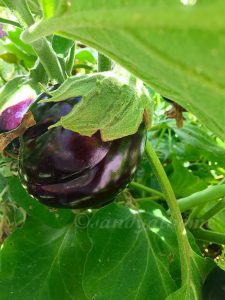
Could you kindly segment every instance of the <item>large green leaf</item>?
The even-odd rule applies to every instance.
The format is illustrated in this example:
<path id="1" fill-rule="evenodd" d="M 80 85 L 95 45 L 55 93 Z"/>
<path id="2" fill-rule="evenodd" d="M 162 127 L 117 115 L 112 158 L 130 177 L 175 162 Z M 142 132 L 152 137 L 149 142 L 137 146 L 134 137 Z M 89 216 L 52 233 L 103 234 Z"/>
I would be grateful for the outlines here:
<path id="1" fill-rule="evenodd" d="M 196 254 L 192 253 L 192 280 L 185 285 L 181 291 L 179 290 L 180 282 L 180 264 L 177 241 L 173 225 L 167 217 L 166 213 L 158 204 L 149 202 L 140 202 L 139 210 L 116 204 L 111 204 L 97 211 L 93 217 L 87 212 L 78 213 L 69 223 L 58 228 L 49 227 L 41 221 L 30 217 L 22 228 L 17 230 L 5 241 L 0 251 L 0 262 L 1 266 L 0 279 L 1 300 L 29 300 L 32 294 L 32 299 L 39 300 L 67 300 L 71 299 L 75 300 L 136 299 L 151 299 L 164 300 L 173 292 L 179 293 L 184 299 L 197 300 L 196 296 L 199 292 L 201 283 L 212 267 L 207 261 Z M 185 297 L 190 295 L 194 293 L 194 297 Z"/>
<path id="2" fill-rule="evenodd" d="M 139 207 L 139 211 L 118 205 L 112 204 L 102 209 L 94 215 L 90 222 L 88 231 L 89 237 L 92 242 L 92 247 L 87 257 L 83 282 L 85 292 L 89 299 L 101 300 L 110 299 L 139 299 L 164 300 L 173 292 L 177 291 L 184 299 L 200 299 L 197 298 L 200 291 L 201 283 L 211 268 L 211 264 L 193 252 L 191 266 L 192 274 L 192 278 L 191 282 L 187 282 L 180 292 L 179 288 L 180 282 L 180 267 L 177 241 L 173 225 L 168 219 L 166 214 L 158 204 L 151 202 L 141 202 Z"/>
<path id="3" fill-rule="evenodd" d="M 39 300 L 72 300 L 86 300 L 82 287 L 82 276 L 84 261 L 89 248 L 89 244 L 86 233 L 86 230 L 77 228 L 73 222 L 59 229 L 55 229 L 47 226 L 40 222 L 29 219 L 24 226 L 24 227 L 14 232 L 6 241 L 2 247 L 0 253 L 0 263 L 1 267 L 0 280 L 1 300 L 28 300 L 32 299 Z"/>
<path id="4" fill-rule="evenodd" d="M 44 20 L 28 29 L 23 35 L 24 41 L 30 42 L 44 36 L 56 32 L 64 36 L 78 40 L 94 48 L 110 57 L 138 76 L 163 95 L 174 100 L 192 112 L 207 126 L 220 137 L 225 138 L 225 87 L 224 83 L 225 77 L 225 53 L 224 16 L 225 4 L 224 0 L 204 1 L 198 1 L 195 6 L 185 6 L 179 1 L 149 0 L 132 0 L 128 1 L 118 0 L 95 0 L 91 1 L 73 0 L 64 13 L 52 15 L 50 19 Z"/>

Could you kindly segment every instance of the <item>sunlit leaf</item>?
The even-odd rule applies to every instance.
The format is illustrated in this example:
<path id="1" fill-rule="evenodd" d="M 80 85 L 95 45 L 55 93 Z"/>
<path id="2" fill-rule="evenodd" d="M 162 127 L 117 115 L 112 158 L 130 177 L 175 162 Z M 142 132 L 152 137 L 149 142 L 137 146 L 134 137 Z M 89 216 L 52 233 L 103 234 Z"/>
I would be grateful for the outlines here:
<path id="1" fill-rule="evenodd" d="M 118 1 L 111 0 L 105 1 L 94 0 L 92 1 L 72 0 L 63 15 L 54 14 L 50 19 L 44 20 L 26 31 L 23 36 L 25 42 L 30 42 L 44 36 L 56 32 L 62 35 L 82 42 L 107 55 L 145 81 L 162 95 L 175 101 L 196 115 L 198 119 L 220 137 L 225 138 L 225 89 L 224 85 L 225 75 L 225 52 L 224 45 L 225 41 L 224 28 L 224 16 L 225 4 L 224 0 L 204 1 L 198 1 L 196 5 L 192 6 L 185 5 L 180 1 L 144 0 Z"/>

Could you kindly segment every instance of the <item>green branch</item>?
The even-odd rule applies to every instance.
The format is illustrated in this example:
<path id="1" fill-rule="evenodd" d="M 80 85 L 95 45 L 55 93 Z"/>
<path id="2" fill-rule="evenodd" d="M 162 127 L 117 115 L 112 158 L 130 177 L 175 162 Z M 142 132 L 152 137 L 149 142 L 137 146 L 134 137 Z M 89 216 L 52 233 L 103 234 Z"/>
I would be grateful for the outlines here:
<path id="1" fill-rule="evenodd" d="M 132 182 L 128 185 L 131 187 L 135 189 L 144 191 L 151 194 L 158 196 L 163 199 L 165 199 L 165 198 L 164 194 L 156 190 L 141 184 L 140 184 L 136 182 Z"/>
<path id="2" fill-rule="evenodd" d="M 225 196 L 225 184 L 223 184 L 221 185 L 213 186 L 208 188 L 204 190 L 193 194 L 187 197 L 178 199 L 178 205 L 180 209 L 181 212 L 188 210 L 200 205 L 215 201 Z"/>
<path id="3" fill-rule="evenodd" d="M 144 197 L 138 198 L 134 198 L 135 201 L 156 201 L 161 199 L 161 197 L 157 196 L 152 196 L 150 197 Z"/>
<path id="4" fill-rule="evenodd" d="M 185 285 L 191 281 L 191 276 L 190 265 L 191 255 L 190 250 L 191 250 L 183 221 L 176 199 L 175 195 L 172 188 L 167 176 L 157 155 L 151 146 L 149 142 L 147 142 L 146 147 L 146 155 L 159 182 L 166 198 L 167 203 L 170 209 L 172 220 L 175 226 L 176 233 L 178 241 L 179 250 L 181 266 L 182 285 Z"/>
<path id="5" fill-rule="evenodd" d="M 31 44 L 32 45 L 40 60 L 47 74 L 50 79 L 55 80 L 60 83 L 64 81 L 65 79 L 62 69 L 56 54 L 55 53 L 51 45 L 45 37 Z"/>
<path id="6" fill-rule="evenodd" d="M 3 18 L 0 17 L 0 23 L 12 25 L 16 27 L 22 28 L 22 26 L 18 22 Z"/>
<path id="7" fill-rule="evenodd" d="M 61 66 L 57 57 L 51 45 L 46 38 L 42 38 L 32 43 L 31 44 L 38 56 L 49 78 L 58 82 L 63 82 L 65 79 L 65 75 L 62 70 Z M 4 2 L 8 8 L 13 12 L 11 13 L 16 14 L 19 21 L 24 28 L 31 26 L 35 21 L 30 11 L 26 0 L 13 0 L 15 1 L 8 0 L 4 0 Z"/>
<path id="8" fill-rule="evenodd" d="M 225 245 L 225 234 L 208 230 L 202 229 L 195 229 L 191 231 L 195 238 L 201 240 L 218 244 L 221 244 Z"/>

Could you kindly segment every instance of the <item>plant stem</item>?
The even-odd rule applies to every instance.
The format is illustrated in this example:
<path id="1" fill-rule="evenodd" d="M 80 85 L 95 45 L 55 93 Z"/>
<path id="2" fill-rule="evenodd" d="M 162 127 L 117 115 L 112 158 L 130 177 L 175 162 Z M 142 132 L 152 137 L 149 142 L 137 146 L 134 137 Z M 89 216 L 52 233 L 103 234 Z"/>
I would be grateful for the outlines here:
<path id="1" fill-rule="evenodd" d="M 161 132 L 157 140 L 157 142 L 154 148 L 157 149 L 164 135 L 167 128 L 163 127 L 165 128 L 162 128 Z"/>
<path id="2" fill-rule="evenodd" d="M 198 192 L 195 193 L 187 197 L 178 199 L 178 205 L 181 211 L 182 212 L 183 212 L 197 206 L 218 200 L 220 198 L 225 196 L 225 184 L 221 184 L 223 185 L 218 185 L 210 187 L 202 191 Z"/>
<path id="3" fill-rule="evenodd" d="M 165 199 L 165 198 L 164 194 L 156 190 L 146 186 L 138 183 L 136 182 L 131 182 L 129 186 L 135 189 L 141 190 L 152 194 L 158 196 L 163 199 Z"/>
<path id="4" fill-rule="evenodd" d="M 60 83 L 64 81 L 65 79 L 62 69 L 56 54 L 55 53 L 51 45 L 47 40 L 45 37 L 31 44 L 32 45 L 40 60 L 50 79 L 55 80 Z"/>
<path id="5" fill-rule="evenodd" d="M 15 21 L 10 20 L 5 18 L 1 18 L 0 16 L 0 23 L 12 25 L 16 27 L 22 28 L 21 27 L 23 26 L 19 25 L 21 24 Z"/>
<path id="6" fill-rule="evenodd" d="M 3 0 L 3 1 L 6 5 L 17 17 L 22 26 L 21 27 L 31 26 L 34 22 L 34 19 L 30 11 L 26 0 L 13 0 L 15 1 L 7 0 Z"/>
<path id="7" fill-rule="evenodd" d="M 100 53 L 98 53 L 98 72 L 102 72 L 111 70 L 112 68 L 112 64 L 111 60 L 107 57 Z"/>
<path id="8" fill-rule="evenodd" d="M 225 234 L 208 230 L 202 229 L 195 229 L 191 231 L 192 233 L 195 237 L 197 239 L 206 241 L 219 244 L 225 244 Z"/>
<path id="9" fill-rule="evenodd" d="M 180 256 L 181 269 L 182 285 L 189 284 L 191 279 L 190 266 L 191 253 L 190 255 L 190 247 L 185 228 L 181 214 L 177 203 L 176 198 L 170 183 L 161 163 L 155 152 L 147 140 L 146 147 L 146 153 L 147 157 L 160 184 L 166 198 L 167 203 L 170 209 L 172 220 L 174 224 L 178 241 L 179 252 Z"/>
<path id="10" fill-rule="evenodd" d="M 138 198 L 134 198 L 135 201 L 152 201 L 159 200 L 162 198 L 158 196 L 152 196 L 150 197 L 144 197 Z"/>
<path id="11" fill-rule="evenodd" d="M 61 66 L 57 57 L 51 45 L 46 38 L 42 38 L 36 41 L 31 44 L 38 56 L 50 79 L 55 80 L 58 82 L 63 82 L 65 78 Z M 12 1 L 8 0 L 4 0 L 4 1 L 8 8 L 12 10 L 12 11 L 17 17 L 23 27 L 31 26 L 35 21 L 30 11 L 26 0 L 16 0 Z"/>

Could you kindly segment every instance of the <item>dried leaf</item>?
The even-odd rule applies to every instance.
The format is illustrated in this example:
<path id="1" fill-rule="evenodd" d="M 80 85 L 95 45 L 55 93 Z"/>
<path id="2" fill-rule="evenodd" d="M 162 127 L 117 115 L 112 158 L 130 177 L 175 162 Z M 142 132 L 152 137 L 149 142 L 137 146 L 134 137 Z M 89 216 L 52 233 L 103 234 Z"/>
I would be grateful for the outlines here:
<path id="1" fill-rule="evenodd" d="M 27 112 L 29 113 L 26 113 L 21 123 L 18 127 L 11 131 L 0 134 L 0 152 L 2 152 L 13 140 L 22 135 L 23 135 L 26 130 L 30 127 L 34 126 L 36 123 L 34 119 L 33 115 L 31 112 Z"/>

